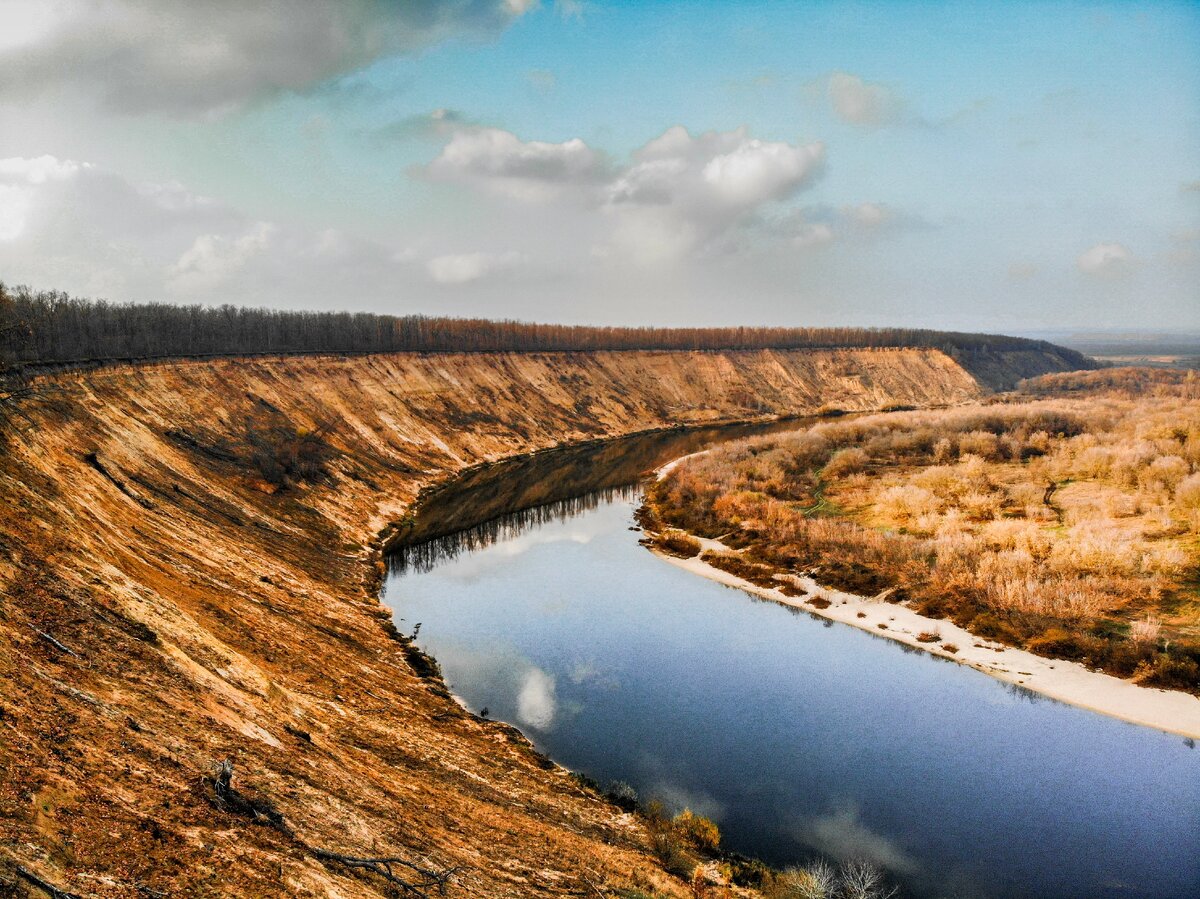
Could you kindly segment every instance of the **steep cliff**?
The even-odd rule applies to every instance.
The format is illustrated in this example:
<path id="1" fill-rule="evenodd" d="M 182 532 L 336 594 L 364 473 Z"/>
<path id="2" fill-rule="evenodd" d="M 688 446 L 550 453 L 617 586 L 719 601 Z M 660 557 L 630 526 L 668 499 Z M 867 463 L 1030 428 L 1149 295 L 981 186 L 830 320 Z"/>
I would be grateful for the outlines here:
<path id="1" fill-rule="evenodd" d="M 641 883 L 679 893 L 649 853 L 643 828 L 541 757 L 511 728 L 466 715 L 436 683 L 418 677 L 377 598 L 379 533 L 402 516 L 419 489 L 473 463 L 572 441 L 678 424 L 810 412 L 825 404 L 847 409 L 954 403 L 978 397 L 981 386 L 956 362 L 936 350 L 846 350 L 253 358 L 109 368 L 58 375 L 28 411 L 29 423 L 7 431 L 0 466 L 0 634 L 0 769 L 0 879 L 28 885 L 15 867 L 86 896 L 387 896 L 383 878 L 322 855 L 322 849 L 353 856 L 397 855 L 457 869 L 452 896 L 580 895 L 587 882 Z M 260 809 L 214 795 L 211 765 L 222 758 L 234 761 L 234 785 Z"/>

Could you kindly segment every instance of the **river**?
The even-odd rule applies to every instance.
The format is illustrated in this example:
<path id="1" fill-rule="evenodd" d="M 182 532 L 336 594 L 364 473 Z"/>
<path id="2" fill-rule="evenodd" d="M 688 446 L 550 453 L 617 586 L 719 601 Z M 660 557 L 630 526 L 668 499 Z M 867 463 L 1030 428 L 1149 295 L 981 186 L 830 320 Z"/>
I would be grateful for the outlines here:
<path id="1" fill-rule="evenodd" d="M 867 858 L 885 867 L 907 895 L 979 897 L 1200 897 L 1200 753 L 1190 741 L 1065 705 L 882 638 L 728 588 L 668 565 L 638 544 L 636 474 L 674 453 L 690 451 L 715 437 L 677 434 L 588 450 L 605 457 L 543 457 L 444 493 L 421 513 L 429 521 L 446 519 L 439 502 L 466 521 L 472 495 L 482 510 L 528 506 L 538 498 L 550 501 L 394 553 L 383 595 L 403 632 L 419 629 L 418 643 L 440 661 L 450 688 L 468 708 L 515 724 L 553 759 L 602 783 L 621 781 L 677 810 L 687 806 L 718 821 L 725 846 L 784 867 L 815 857 Z"/>

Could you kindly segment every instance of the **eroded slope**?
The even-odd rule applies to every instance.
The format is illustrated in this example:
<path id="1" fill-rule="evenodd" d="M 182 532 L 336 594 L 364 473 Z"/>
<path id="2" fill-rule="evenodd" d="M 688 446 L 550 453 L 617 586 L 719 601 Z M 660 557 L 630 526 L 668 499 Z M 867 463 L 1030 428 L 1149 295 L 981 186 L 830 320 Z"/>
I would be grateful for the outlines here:
<path id="1" fill-rule="evenodd" d="M 416 676 L 377 599 L 377 533 L 401 515 L 420 487 L 472 463 L 577 439 L 613 435 L 679 423 L 810 412 L 823 405 L 862 410 L 894 403 L 945 404 L 975 398 L 981 389 L 965 371 L 938 351 L 876 351 L 327 357 L 211 361 L 110 369 L 61 376 L 29 412 L 33 423 L 8 438 L 0 468 L 0 580 L 1 585 L 0 850 L 49 882 L 89 895 L 385 896 L 380 878 L 318 857 L 317 848 L 355 855 L 400 855 L 459 870 L 451 894 L 482 896 L 565 895 L 608 880 L 676 890 L 651 857 L 643 829 L 542 759 L 512 729 L 463 714 L 438 686 Z M 265 826 L 215 802 L 203 777 L 225 757 L 235 762 L 235 784 L 281 811 L 286 829 Z"/>

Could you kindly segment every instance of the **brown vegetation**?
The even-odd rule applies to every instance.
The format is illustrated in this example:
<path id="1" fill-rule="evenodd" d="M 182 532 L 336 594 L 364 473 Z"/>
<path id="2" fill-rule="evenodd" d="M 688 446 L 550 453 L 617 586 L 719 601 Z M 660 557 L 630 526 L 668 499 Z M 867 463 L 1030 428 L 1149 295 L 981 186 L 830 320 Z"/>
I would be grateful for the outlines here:
<path id="1" fill-rule="evenodd" d="M 674 530 L 656 536 L 654 542 L 656 547 L 662 552 L 682 558 L 691 558 L 699 554 L 701 550 L 701 544 L 697 539 L 683 532 Z"/>
<path id="2" fill-rule="evenodd" d="M 1126 366 L 1054 373 L 1022 381 L 1019 389 L 1024 393 L 1036 396 L 1064 396 L 1103 393 L 1135 397 L 1166 395 L 1192 399 L 1200 398 L 1200 377 L 1195 369 L 1132 367 Z"/>
<path id="3" fill-rule="evenodd" d="M 822 424 L 798 433 L 739 441 L 682 464 L 650 490 L 651 509 L 663 522 L 707 537 L 731 533 L 725 541 L 744 548 L 737 564 L 764 582 L 764 564 L 774 571 L 809 571 L 829 586 L 864 595 L 885 594 L 933 617 L 946 617 L 982 636 L 1018 645 L 1044 655 L 1073 659 L 1148 684 L 1200 691 L 1200 595 L 1197 591 L 1200 524 L 1200 402 L 1193 377 L 1105 371 L 1051 376 L 1029 385 L 1035 393 L 1068 391 L 1072 400 L 1018 398 L 1006 404 L 880 415 Z M 1147 384 L 1154 398 L 1132 396 Z"/>

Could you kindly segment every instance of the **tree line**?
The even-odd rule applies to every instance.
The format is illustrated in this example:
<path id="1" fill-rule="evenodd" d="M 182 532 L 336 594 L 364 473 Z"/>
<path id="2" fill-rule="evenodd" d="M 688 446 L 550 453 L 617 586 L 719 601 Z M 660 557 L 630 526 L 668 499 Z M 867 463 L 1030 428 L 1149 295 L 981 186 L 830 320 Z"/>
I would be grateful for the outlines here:
<path id="1" fill-rule="evenodd" d="M 81 364 L 166 357 L 308 353 L 351 354 L 385 352 L 537 352 L 619 350 L 697 350 L 926 347 L 941 349 L 957 357 L 979 352 L 1019 350 L 1047 350 L 1085 367 L 1086 357 L 1046 342 L 1008 336 L 901 328 L 716 327 L 684 328 L 577 326 L 497 320 L 322 311 L 289 311 L 250 307 L 123 303 L 77 298 L 58 291 L 35 291 L 25 286 L 7 287 L 0 281 L 0 357 L 9 367 L 27 364 Z"/>

